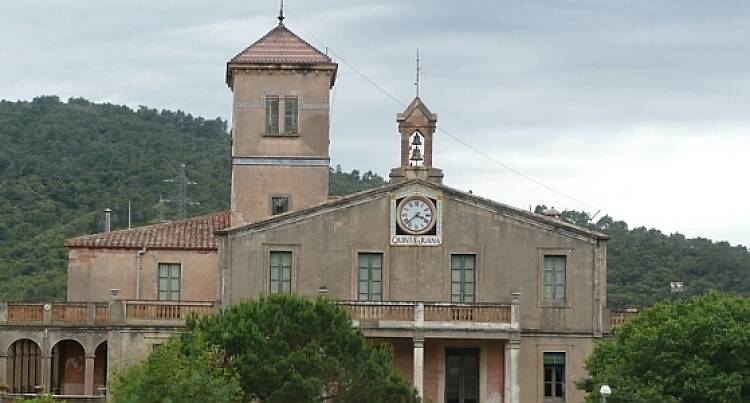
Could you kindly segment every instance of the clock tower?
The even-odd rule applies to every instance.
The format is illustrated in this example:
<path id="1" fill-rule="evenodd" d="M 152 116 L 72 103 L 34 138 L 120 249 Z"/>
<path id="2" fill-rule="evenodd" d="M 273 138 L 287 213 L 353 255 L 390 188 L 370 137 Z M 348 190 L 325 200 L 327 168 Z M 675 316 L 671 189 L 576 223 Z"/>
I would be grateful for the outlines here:
<path id="1" fill-rule="evenodd" d="M 335 82 L 337 66 L 330 58 L 289 30 L 283 23 L 284 14 L 280 12 L 278 25 L 261 38 L 227 62 L 226 82 L 233 93 L 231 207 L 231 226 L 237 226 L 253 222 L 278 214 L 311 206 L 327 201 L 329 166 L 329 93 Z"/>
<path id="2" fill-rule="evenodd" d="M 404 112 L 397 115 L 398 127 L 401 139 L 400 156 L 400 166 L 392 169 L 389 175 L 391 182 L 396 182 L 416 178 L 427 180 L 441 184 L 444 175 L 441 169 L 433 167 L 433 136 L 436 129 L 437 115 L 431 112 L 418 96 L 409 104 Z"/>

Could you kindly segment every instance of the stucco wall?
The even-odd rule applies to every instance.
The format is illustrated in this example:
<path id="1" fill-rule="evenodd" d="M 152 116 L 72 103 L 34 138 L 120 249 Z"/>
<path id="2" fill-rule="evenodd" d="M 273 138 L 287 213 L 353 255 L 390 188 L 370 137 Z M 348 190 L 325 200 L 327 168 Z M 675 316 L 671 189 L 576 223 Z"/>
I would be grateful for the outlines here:
<path id="1" fill-rule="evenodd" d="M 584 368 L 585 360 L 591 353 L 594 339 L 563 335 L 551 335 L 547 336 L 522 337 L 520 353 L 519 379 L 521 394 L 521 402 L 528 403 L 535 403 L 543 401 L 543 352 L 564 352 L 566 360 L 565 402 L 582 402 L 584 394 L 576 388 L 575 382 L 584 380 L 587 375 Z"/>
<path id="2" fill-rule="evenodd" d="M 90 302 L 107 301 L 111 299 L 110 289 L 120 289 L 120 297 L 127 299 L 136 299 L 136 269 L 138 265 L 138 250 L 118 250 L 73 248 L 69 252 L 67 301 L 86 301 Z M 149 250 L 140 258 L 141 272 L 140 288 L 141 287 L 140 299 L 157 299 L 158 263 L 180 263 L 182 272 L 181 281 L 181 300 L 192 301 L 216 301 L 219 297 L 219 285 L 220 281 L 217 251 L 166 250 Z"/>
<path id="3" fill-rule="evenodd" d="M 326 202 L 328 192 L 329 116 L 330 71 L 306 70 L 273 71 L 265 70 L 251 70 L 235 72 L 233 90 L 233 131 L 232 156 L 241 159 L 246 157 L 295 158 L 317 159 L 320 166 L 294 165 L 277 161 L 260 165 L 240 165 L 236 160 L 232 167 L 232 184 L 231 205 L 233 226 L 259 220 L 270 215 L 269 199 L 272 194 L 291 194 L 291 209 L 299 209 Z M 278 96 L 280 100 L 280 131 L 284 132 L 284 96 L 295 96 L 298 100 L 298 134 L 289 136 L 267 135 L 265 100 L 268 95 Z"/>
<path id="4" fill-rule="evenodd" d="M 328 156 L 329 140 L 328 132 L 329 126 L 329 109 L 330 74 L 322 72 L 262 71 L 238 71 L 234 77 L 233 104 L 233 156 Z M 285 95 L 298 96 L 299 137 L 268 137 L 265 132 L 265 95 L 278 95 L 282 102 Z"/>
<path id="5" fill-rule="evenodd" d="M 225 302 L 256 297 L 269 289 L 268 258 L 270 250 L 293 251 L 292 290 L 300 294 L 315 295 L 319 288 L 326 287 L 331 297 L 338 299 L 356 299 L 356 257 L 358 252 L 380 252 L 384 254 L 383 282 L 384 300 L 401 301 L 450 301 L 450 256 L 454 253 L 477 253 L 477 302 L 508 302 L 512 292 L 521 292 L 521 324 L 524 329 L 555 330 L 595 333 L 599 323 L 595 287 L 595 251 L 603 253 L 605 245 L 589 239 L 564 235 L 554 228 L 540 226 L 494 212 L 465 202 L 443 197 L 443 243 L 437 247 L 417 247 L 389 246 L 390 198 L 386 195 L 355 205 L 341 208 L 299 221 L 273 226 L 264 230 L 234 233 L 226 243 L 228 247 L 225 264 Z M 567 302 L 557 306 L 546 306 L 542 300 L 542 262 L 545 253 L 567 255 Z"/>

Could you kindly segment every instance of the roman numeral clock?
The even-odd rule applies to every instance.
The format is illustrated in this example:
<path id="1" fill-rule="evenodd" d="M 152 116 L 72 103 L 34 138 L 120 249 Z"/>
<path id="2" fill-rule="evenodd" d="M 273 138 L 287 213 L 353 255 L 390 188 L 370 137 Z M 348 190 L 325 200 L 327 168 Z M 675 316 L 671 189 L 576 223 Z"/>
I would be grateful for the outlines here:
<path id="1" fill-rule="evenodd" d="M 442 206 L 438 198 L 431 195 L 414 192 L 410 194 L 398 195 L 391 202 L 391 245 L 398 246 L 436 246 L 441 244 L 442 226 Z"/>

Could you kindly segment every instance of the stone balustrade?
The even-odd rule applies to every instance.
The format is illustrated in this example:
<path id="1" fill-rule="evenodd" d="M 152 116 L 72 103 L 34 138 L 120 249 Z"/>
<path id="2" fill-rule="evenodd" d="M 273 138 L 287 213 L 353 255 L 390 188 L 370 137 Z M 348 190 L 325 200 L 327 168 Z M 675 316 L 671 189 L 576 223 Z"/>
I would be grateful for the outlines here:
<path id="1" fill-rule="evenodd" d="M 362 325 L 370 329 L 374 326 L 384 328 L 439 328 L 446 329 L 469 328 L 473 327 L 489 329 L 516 330 L 520 328 L 519 322 L 520 314 L 519 294 L 514 294 L 511 303 L 462 303 L 428 302 L 372 301 L 339 301 L 338 303 L 346 307 L 356 325 Z"/>
<path id="2" fill-rule="evenodd" d="M 629 320 L 635 317 L 639 314 L 640 310 L 636 308 L 624 308 L 620 309 L 610 309 L 609 314 L 609 321 L 610 329 L 622 325 Z"/>
<path id="3" fill-rule="evenodd" d="M 136 301 L 114 300 L 109 302 L 71 302 L 49 303 L 28 303 L 0 302 L 0 325 L 47 325 L 70 326 L 123 324 L 136 324 L 146 322 L 184 322 L 192 313 L 201 316 L 214 313 L 219 310 L 219 303 L 208 301 Z"/>

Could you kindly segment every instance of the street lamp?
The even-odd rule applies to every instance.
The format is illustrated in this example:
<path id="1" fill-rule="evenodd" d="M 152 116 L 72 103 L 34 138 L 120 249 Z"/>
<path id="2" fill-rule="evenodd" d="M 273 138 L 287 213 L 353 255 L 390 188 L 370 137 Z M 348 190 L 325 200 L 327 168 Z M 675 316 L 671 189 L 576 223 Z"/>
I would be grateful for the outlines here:
<path id="1" fill-rule="evenodd" d="M 611 396 L 612 392 L 610 386 L 605 384 L 603 385 L 602 385 L 599 392 L 601 396 L 601 401 L 602 403 L 606 403 L 608 397 Z"/>

